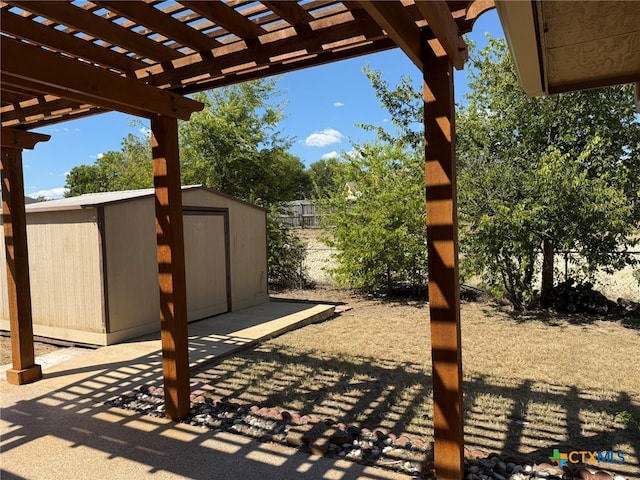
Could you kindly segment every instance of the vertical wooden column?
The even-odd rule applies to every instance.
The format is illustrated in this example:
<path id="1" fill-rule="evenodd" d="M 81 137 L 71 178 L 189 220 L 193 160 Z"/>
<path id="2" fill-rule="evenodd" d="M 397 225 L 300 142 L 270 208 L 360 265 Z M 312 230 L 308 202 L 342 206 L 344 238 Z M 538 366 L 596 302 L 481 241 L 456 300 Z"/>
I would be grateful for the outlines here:
<path id="1" fill-rule="evenodd" d="M 33 149 L 36 143 L 49 140 L 51 136 L 6 128 L 2 128 L 0 139 L 2 150 L 0 154 L 0 180 L 2 184 L 3 222 L 5 246 L 7 285 L 12 355 L 12 368 L 7 371 L 7 382 L 18 385 L 35 381 L 42 377 L 41 367 L 35 363 L 31 299 L 28 258 L 27 237 L 22 158 L 23 148 Z"/>
<path id="2" fill-rule="evenodd" d="M 165 408 L 167 416 L 176 421 L 185 418 L 190 408 L 190 380 L 188 346 L 187 306 L 182 205 L 177 119 L 165 116 L 155 116 L 151 120 L 157 244 L 160 298 L 162 355 L 165 396 Z"/>
<path id="3" fill-rule="evenodd" d="M 433 393 L 434 405 L 434 458 L 436 474 L 439 480 L 462 480 L 464 471 L 462 381 L 460 311 L 458 256 L 455 137 L 455 115 L 452 65 L 447 56 L 437 57 L 427 42 L 427 36 L 423 34 L 422 55 L 424 78 L 424 104 L 426 199 L 429 284 L 429 296 L 431 327 Z"/>

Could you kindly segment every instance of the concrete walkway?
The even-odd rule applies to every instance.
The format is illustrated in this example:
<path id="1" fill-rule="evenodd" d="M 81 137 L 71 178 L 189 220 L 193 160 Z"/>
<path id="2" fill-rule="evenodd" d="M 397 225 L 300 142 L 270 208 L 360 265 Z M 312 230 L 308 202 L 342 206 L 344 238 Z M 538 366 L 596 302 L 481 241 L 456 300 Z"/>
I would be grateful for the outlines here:
<path id="1" fill-rule="evenodd" d="M 180 478 L 205 479 L 403 479 L 408 477 L 339 460 L 313 457 L 284 446 L 260 443 L 244 437 L 224 432 L 214 433 L 188 425 L 140 415 L 124 410 L 105 407 L 105 402 L 124 393 L 131 392 L 143 384 L 158 385 L 162 382 L 159 335 L 152 335 L 129 342 L 93 350 L 77 349 L 61 349 L 38 360 L 43 368 L 45 378 L 31 385 L 15 386 L 7 384 L 3 373 L 0 383 L 0 405 L 2 409 L 0 423 L 0 478 L 7 479 L 124 479 L 139 478 L 176 479 Z M 189 324 L 190 362 L 192 366 L 226 356 L 291 329 L 327 318 L 333 314 L 333 306 L 280 302 L 273 302 Z"/>

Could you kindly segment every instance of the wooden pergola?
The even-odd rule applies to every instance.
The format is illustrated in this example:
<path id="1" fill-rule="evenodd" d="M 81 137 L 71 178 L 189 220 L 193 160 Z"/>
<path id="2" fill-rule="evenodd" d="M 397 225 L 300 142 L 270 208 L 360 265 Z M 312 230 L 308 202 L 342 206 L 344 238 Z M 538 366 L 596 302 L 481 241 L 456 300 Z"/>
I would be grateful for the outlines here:
<path id="1" fill-rule="evenodd" d="M 49 138 L 30 131 L 44 126 L 113 110 L 151 119 L 159 275 L 161 332 L 166 411 L 173 420 L 184 419 L 190 408 L 185 275 L 177 120 L 185 120 L 204 106 L 188 98 L 186 94 L 399 47 L 424 74 L 426 199 L 433 376 L 435 459 L 436 474 L 442 479 L 463 478 L 463 420 L 458 268 L 453 68 L 462 69 L 468 54 L 462 35 L 470 31 L 479 15 L 495 6 L 493 0 L 437 1 L 392 0 L 386 1 L 260 1 L 238 0 L 216 1 L 97 1 L 75 0 L 71 2 L 49 1 L 0 1 L 0 70 L 2 142 L 1 167 L 13 364 L 6 376 L 11 383 L 21 384 L 37 380 L 43 375 L 34 358 L 21 151 Z M 520 2 L 535 12 L 536 2 Z"/>

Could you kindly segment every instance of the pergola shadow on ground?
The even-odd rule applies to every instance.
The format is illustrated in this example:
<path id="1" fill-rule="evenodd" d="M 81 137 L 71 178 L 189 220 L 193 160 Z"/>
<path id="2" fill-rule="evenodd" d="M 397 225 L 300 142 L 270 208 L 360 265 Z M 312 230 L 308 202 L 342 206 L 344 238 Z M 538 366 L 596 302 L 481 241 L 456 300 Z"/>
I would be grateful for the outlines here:
<path id="1" fill-rule="evenodd" d="M 274 444 L 266 444 L 230 433 L 213 433 L 191 425 L 173 422 L 168 419 L 140 415 L 133 412 L 106 406 L 105 401 L 141 383 L 162 383 L 160 353 L 129 360 L 73 370 L 60 371 L 58 379 L 81 375 L 83 379 L 54 390 L 47 390 L 47 381 L 23 387 L 21 394 L 36 393 L 35 397 L 9 401 L 17 391 L 6 392 L 6 383 L 2 382 L 3 395 L 2 434 L 3 467 L 0 471 L 3 479 L 44 478 L 179 478 L 208 479 L 247 478 L 328 478 L 343 479 L 354 478 L 378 480 L 406 477 L 359 466 L 350 462 L 310 457 L 295 450 Z"/>
<path id="2" fill-rule="evenodd" d="M 212 387 L 213 391 L 240 402 L 253 399 L 262 405 L 271 406 L 282 401 L 281 391 L 303 391 L 310 382 L 314 384 L 313 392 L 295 397 L 302 402 L 301 413 L 314 412 L 319 419 L 326 418 L 349 425 L 366 423 L 368 428 L 398 435 L 405 433 L 411 438 L 427 442 L 432 439 L 433 425 L 432 412 L 427 419 L 416 414 L 427 404 L 427 410 L 433 412 L 432 379 L 424 365 L 376 358 L 357 358 L 357 363 L 333 358 L 325 361 L 315 353 L 301 354 L 278 348 L 278 366 L 269 360 L 268 354 L 263 359 L 248 350 L 215 365 L 204 364 L 194 371 L 194 378 Z M 608 392 L 551 382 L 503 378 L 490 375 L 470 374 L 464 377 L 464 402 L 465 446 L 501 455 L 519 457 L 539 463 L 548 463 L 555 447 L 567 453 L 576 449 L 592 451 L 624 450 L 625 464 L 600 464 L 601 468 L 633 478 L 640 474 L 640 425 L 617 421 L 607 427 L 595 426 L 589 421 L 603 414 L 611 415 L 635 409 L 634 403 L 626 392 Z M 334 390 L 337 384 L 354 386 L 347 392 Z M 400 375 L 406 379 L 402 385 L 395 385 L 392 379 Z M 261 387 L 268 377 L 271 387 Z M 358 372 L 346 377 L 343 372 Z"/>
<path id="3" fill-rule="evenodd" d="M 211 432 L 195 426 L 109 407 L 106 402 L 143 385 L 162 385 L 161 352 L 76 368 L 69 364 L 61 365 L 44 380 L 17 390 L 2 382 L 2 424 L 3 478 L 39 478 L 43 476 L 74 478 L 82 475 L 93 478 L 150 475 L 160 478 L 188 477 L 196 479 L 227 478 L 303 478 L 370 479 L 409 478 L 395 472 L 370 468 L 340 459 L 320 459 L 278 444 L 264 443 L 228 432 Z M 515 381 L 483 375 L 465 377 L 465 442 L 468 447 L 528 458 L 538 463 L 547 462 L 554 448 L 569 452 L 579 445 L 582 450 L 608 450 L 624 444 L 625 464 L 606 464 L 605 469 L 631 477 L 640 473 L 640 432 L 637 425 L 617 426 L 595 432 L 586 427 L 590 415 L 631 409 L 631 399 L 623 392 L 611 393 L 603 400 L 599 391 L 537 381 Z M 416 423 L 412 417 L 418 404 L 431 401 L 431 378 L 422 365 L 358 358 L 359 365 L 366 364 L 371 381 L 356 392 L 342 397 L 343 417 L 334 420 L 347 422 L 363 414 L 380 419 L 380 428 L 387 432 L 402 432 L 426 440 L 433 426 L 431 417 Z M 246 384 L 236 383 L 228 398 L 233 399 L 256 393 L 255 381 L 243 373 L 249 350 L 229 358 L 221 364 L 218 360 L 201 363 L 195 370 L 192 390 L 207 382 L 228 389 L 232 377 L 244 376 Z M 312 365 L 321 371 L 323 362 L 313 355 L 290 355 L 282 351 L 288 377 L 295 365 Z M 375 379 L 393 377 L 394 371 L 408 372 L 413 387 L 405 390 L 391 388 Z M 306 407 L 320 413 L 325 405 L 336 402 L 327 389 L 318 388 Z M 354 363 L 331 359 L 331 369 L 354 371 Z M 259 374 L 277 380 L 281 372 L 273 367 L 265 367 Z M 390 412 L 385 410 L 387 402 L 398 403 L 392 396 L 402 397 L 403 408 Z M 309 380 L 307 372 L 302 370 L 289 389 Z M 338 380 L 326 377 L 319 381 L 329 384 Z M 535 406 L 548 406 L 549 416 Z M 271 405 L 268 393 L 260 404 Z M 485 406 L 488 395 L 492 398 L 491 409 Z"/>

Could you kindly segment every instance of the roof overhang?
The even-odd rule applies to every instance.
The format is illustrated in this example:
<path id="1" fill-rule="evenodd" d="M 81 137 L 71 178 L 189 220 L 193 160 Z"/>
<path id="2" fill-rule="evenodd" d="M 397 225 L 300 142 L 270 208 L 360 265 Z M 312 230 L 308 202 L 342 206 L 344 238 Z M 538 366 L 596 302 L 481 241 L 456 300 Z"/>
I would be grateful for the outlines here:
<path id="1" fill-rule="evenodd" d="M 520 1 L 496 0 L 496 6 L 514 62 L 521 86 L 528 95 L 533 96 L 566 92 L 640 81 L 640 3 L 633 1 Z"/>

